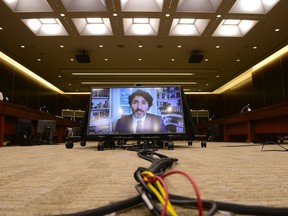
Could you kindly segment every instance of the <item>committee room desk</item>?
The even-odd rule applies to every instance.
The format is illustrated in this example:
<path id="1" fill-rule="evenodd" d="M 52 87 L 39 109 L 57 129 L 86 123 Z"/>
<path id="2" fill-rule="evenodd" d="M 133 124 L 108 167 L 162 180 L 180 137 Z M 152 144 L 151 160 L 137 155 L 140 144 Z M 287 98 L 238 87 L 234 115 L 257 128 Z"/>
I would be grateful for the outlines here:
<path id="1" fill-rule="evenodd" d="M 28 107 L 11 103 L 10 102 L 0 101 L 0 147 L 3 146 L 4 141 L 4 137 L 6 136 L 10 137 L 16 134 L 16 128 L 17 118 L 22 118 L 32 120 L 33 125 L 32 126 L 32 134 L 36 134 L 37 122 L 39 120 L 56 120 L 56 130 L 57 142 L 64 142 L 65 135 L 65 131 L 66 127 L 79 127 L 79 123 L 66 119 L 42 112 L 28 108 Z"/>
<path id="2" fill-rule="evenodd" d="M 246 142 L 249 142 L 278 141 L 274 139 L 278 136 L 284 135 L 287 136 L 288 134 L 288 103 L 281 104 L 253 110 L 249 112 L 244 112 L 229 116 L 205 122 L 197 125 L 197 129 L 199 134 L 205 134 L 209 136 L 214 127 L 214 135 L 215 133 L 215 127 L 219 141 L 243 141 L 244 138 Z M 275 140 L 266 140 L 272 138 Z"/>

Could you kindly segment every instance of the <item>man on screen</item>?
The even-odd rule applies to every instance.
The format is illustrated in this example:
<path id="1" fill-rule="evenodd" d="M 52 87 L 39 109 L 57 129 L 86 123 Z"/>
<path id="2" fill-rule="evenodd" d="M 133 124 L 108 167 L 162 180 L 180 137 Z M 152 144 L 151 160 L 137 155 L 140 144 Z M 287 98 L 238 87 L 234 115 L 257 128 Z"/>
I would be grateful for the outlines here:
<path id="1" fill-rule="evenodd" d="M 164 133 L 168 131 L 165 126 L 161 116 L 156 115 L 147 113 L 152 105 L 153 100 L 152 95 L 140 89 L 130 95 L 128 99 L 130 107 L 132 111 L 132 114 L 123 116 L 117 121 L 116 125 L 115 132 L 122 133 L 134 133 L 139 134 L 143 133 L 147 134 L 152 133 Z"/>

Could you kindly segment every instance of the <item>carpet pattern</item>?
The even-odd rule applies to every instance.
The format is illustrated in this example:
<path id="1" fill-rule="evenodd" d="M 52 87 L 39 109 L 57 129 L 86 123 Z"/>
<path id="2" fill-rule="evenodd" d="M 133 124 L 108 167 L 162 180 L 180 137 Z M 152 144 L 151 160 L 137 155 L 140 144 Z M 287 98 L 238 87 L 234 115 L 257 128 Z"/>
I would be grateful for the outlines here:
<path id="1" fill-rule="evenodd" d="M 88 142 L 86 146 L 82 147 L 76 142 L 73 149 L 66 149 L 64 144 L 28 146 L 5 146 L 0 149 L 0 216 L 35 216 L 58 215 L 78 212 L 99 207 L 135 196 L 137 192 L 135 188 L 136 182 L 133 175 L 138 167 L 149 167 L 151 163 L 142 159 L 134 152 L 121 149 L 98 151 L 96 142 Z M 161 149 L 157 152 L 180 160 L 172 166 L 171 170 L 181 170 L 189 173 L 198 185 L 202 198 L 212 200 L 242 204 L 257 205 L 277 207 L 288 207 L 288 152 L 275 145 L 266 145 L 261 152 L 262 144 L 207 142 L 207 148 L 201 148 L 200 142 L 194 142 L 191 147 L 185 142 L 175 142 L 174 150 Z M 174 175 L 167 178 L 170 193 L 191 197 L 195 197 L 195 192 L 187 179 L 180 175 Z M 143 204 L 131 209 L 116 214 L 118 215 L 151 215 Z M 174 207 L 180 215 L 197 215 L 197 210 Z"/>

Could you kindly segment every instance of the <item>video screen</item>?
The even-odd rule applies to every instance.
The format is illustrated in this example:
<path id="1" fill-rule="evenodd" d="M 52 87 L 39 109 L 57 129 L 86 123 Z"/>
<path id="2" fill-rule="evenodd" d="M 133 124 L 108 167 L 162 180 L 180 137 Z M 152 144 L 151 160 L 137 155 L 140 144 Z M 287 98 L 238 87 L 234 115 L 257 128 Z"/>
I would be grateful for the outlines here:
<path id="1" fill-rule="evenodd" d="M 107 87 L 101 88 L 95 87 L 91 90 L 89 114 L 88 115 L 88 120 L 87 135 L 137 135 L 174 134 L 181 134 L 185 133 L 185 128 L 182 97 L 182 91 L 180 86 L 153 87 L 134 86 L 136 87 Z"/>

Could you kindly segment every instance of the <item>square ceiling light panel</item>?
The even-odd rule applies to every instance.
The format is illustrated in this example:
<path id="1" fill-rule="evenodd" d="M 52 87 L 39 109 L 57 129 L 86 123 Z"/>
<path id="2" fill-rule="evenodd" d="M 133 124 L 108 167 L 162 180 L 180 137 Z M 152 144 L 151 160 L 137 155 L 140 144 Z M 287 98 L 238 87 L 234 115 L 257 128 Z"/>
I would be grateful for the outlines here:
<path id="1" fill-rule="evenodd" d="M 54 11 L 52 9 L 46 0 L 3 0 L 4 3 L 14 12 L 50 12 Z"/>
<path id="2" fill-rule="evenodd" d="M 154 36 L 158 34 L 160 19 L 156 18 L 123 18 L 123 22 L 125 35 L 133 35 L 133 36 L 137 35 Z"/>
<path id="3" fill-rule="evenodd" d="M 62 0 L 62 2 L 67 11 L 72 12 L 106 12 L 107 10 L 105 0 L 66 0 Z"/>
<path id="4" fill-rule="evenodd" d="M 121 10 L 127 12 L 161 12 L 162 10 L 164 0 L 121 0 Z"/>
<path id="5" fill-rule="evenodd" d="M 170 29 L 169 36 L 201 36 L 201 35 L 207 26 L 209 22 L 209 19 L 196 19 L 186 18 L 183 18 L 179 19 L 173 19 L 173 21 Z"/>
<path id="6" fill-rule="evenodd" d="M 223 0 L 179 0 L 176 12 L 204 12 L 211 13 L 216 12 L 217 9 L 222 1 Z"/>
<path id="7" fill-rule="evenodd" d="M 235 13 L 254 14 L 266 14 L 281 0 L 237 0 L 234 4 L 229 13 Z"/>
<path id="8" fill-rule="evenodd" d="M 64 36 L 68 35 L 67 31 L 65 29 L 62 25 L 58 18 L 41 18 L 39 19 L 22 19 L 23 23 L 37 36 Z"/>
<path id="9" fill-rule="evenodd" d="M 224 19 L 217 28 L 213 34 L 213 36 L 232 37 L 242 37 L 246 34 L 256 25 L 258 21 L 256 20 L 248 20 L 230 19 Z"/>
<path id="10" fill-rule="evenodd" d="M 113 34 L 109 18 L 73 18 L 72 20 L 78 31 L 81 36 L 92 36 L 113 35 Z"/>

